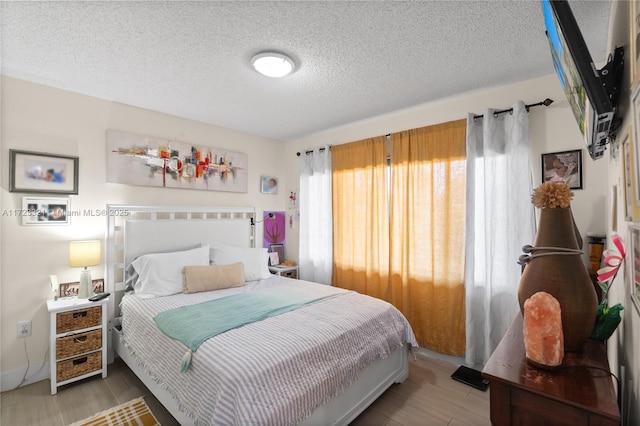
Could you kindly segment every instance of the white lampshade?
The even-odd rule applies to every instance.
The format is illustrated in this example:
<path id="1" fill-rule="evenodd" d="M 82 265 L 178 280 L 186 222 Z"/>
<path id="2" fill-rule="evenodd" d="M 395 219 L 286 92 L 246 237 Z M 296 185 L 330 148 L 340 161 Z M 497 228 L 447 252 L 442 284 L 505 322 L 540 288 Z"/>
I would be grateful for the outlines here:
<path id="1" fill-rule="evenodd" d="M 69 267 L 85 267 L 99 265 L 101 262 L 101 242 L 98 240 L 93 240 L 89 241 L 74 241 L 69 243 Z"/>
<path id="2" fill-rule="evenodd" d="M 251 62 L 256 71 L 266 76 L 273 77 L 282 77 L 291 73 L 295 69 L 295 64 L 293 60 L 284 54 L 273 52 L 265 52 L 255 55 L 251 60 Z"/>

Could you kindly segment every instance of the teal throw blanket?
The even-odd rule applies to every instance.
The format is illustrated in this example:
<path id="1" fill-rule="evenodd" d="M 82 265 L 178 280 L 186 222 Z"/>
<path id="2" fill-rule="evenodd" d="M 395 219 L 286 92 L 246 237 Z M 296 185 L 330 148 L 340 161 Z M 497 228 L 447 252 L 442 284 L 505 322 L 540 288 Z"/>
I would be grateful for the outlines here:
<path id="1" fill-rule="evenodd" d="M 164 334 L 185 344 L 189 349 L 183 358 L 180 369 L 185 372 L 190 366 L 192 352 L 208 339 L 224 332 L 314 303 L 324 299 L 347 293 L 346 291 L 329 286 L 301 284 L 291 286 L 279 287 L 237 294 L 193 305 L 185 306 L 162 312 L 154 317 L 156 324 Z"/>

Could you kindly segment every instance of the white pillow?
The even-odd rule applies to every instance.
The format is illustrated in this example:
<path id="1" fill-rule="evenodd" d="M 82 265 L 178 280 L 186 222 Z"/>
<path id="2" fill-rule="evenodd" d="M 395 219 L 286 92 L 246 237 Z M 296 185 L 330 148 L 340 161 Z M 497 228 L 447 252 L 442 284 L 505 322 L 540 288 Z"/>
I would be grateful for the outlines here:
<path id="1" fill-rule="evenodd" d="M 174 294 L 183 292 L 183 282 L 182 271 L 185 266 L 198 265 L 209 265 L 209 246 L 203 246 L 198 248 L 183 251 L 164 253 L 157 253 L 144 255 L 134 260 L 131 264 L 138 274 L 138 278 L 134 285 L 135 293 L 144 298 L 149 298 Z"/>
<path id="2" fill-rule="evenodd" d="M 245 248 L 219 244 L 209 244 L 211 264 L 216 265 L 225 265 L 238 262 L 242 262 L 244 266 L 245 281 L 254 281 L 273 277 L 268 268 L 268 262 L 269 256 L 266 248 Z"/>

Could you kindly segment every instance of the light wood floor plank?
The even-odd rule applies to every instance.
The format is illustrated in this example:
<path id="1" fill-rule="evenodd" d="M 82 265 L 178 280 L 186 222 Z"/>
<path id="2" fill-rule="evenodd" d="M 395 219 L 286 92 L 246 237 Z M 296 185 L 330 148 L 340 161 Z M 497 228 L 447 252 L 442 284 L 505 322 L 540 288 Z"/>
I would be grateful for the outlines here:
<path id="1" fill-rule="evenodd" d="M 409 376 L 404 383 L 393 385 L 376 401 L 356 419 L 352 422 L 352 426 L 412 426 L 418 424 L 438 426 L 489 426 L 489 391 L 483 392 L 452 380 L 450 376 L 458 366 L 444 361 L 419 354 L 416 359 L 409 362 Z M 175 426 L 177 422 L 121 360 L 117 359 L 115 363 L 108 366 L 108 377 L 104 380 L 98 376 L 60 387 L 56 396 L 50 396 L 49 381 L 43 381 L 11 391 L 0 394 L 0 423 L 4 426 L 63 426 L 90 416 L 96 413 L 138 397 L 142 396 L 163 426 Z"/>

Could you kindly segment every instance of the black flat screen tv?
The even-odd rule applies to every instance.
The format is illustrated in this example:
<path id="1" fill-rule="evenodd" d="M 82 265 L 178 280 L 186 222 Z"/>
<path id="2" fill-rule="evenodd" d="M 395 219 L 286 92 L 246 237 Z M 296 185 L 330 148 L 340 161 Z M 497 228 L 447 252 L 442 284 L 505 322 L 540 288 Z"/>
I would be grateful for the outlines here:
<path id="1" fill-rule="evenodd" d="M 601 79 L 600 72 L 595 66 L 574 16 L 567 1 L 558 1 L 542 0 L 542 5 L 547 37 L 549 41 L 554 65 L 557 74 L 568 101 L 571 106 L 591 158 L 595 160 L 603 156 L 606 146 L 614 117 L 614 106 L 611 101 L 610 96 Z"/>

